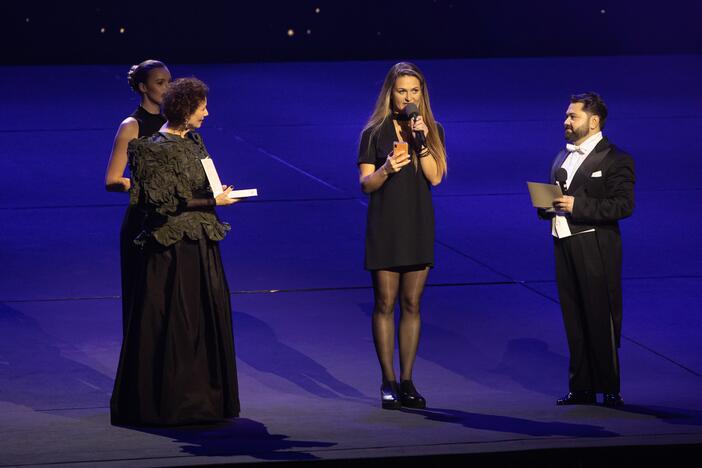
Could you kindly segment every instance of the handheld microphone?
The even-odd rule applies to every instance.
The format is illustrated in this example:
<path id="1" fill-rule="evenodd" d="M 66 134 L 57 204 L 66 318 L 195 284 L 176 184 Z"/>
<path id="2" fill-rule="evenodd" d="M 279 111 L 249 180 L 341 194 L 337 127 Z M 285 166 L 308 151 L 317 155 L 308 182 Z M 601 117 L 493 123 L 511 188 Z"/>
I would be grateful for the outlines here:
<path id="1" fill-rule="evenodd" d="M 405 106 L 403 111 L 406 116 L 414 122 L 419 115 L 418 107 L 414 103 L 410 103 Z M 416 142 L 421 146 L 426 146 L 426 141 L 424 133 L 421 131 L 414 131 L 414 137 Z"/>
<path id="2" fill-rule="evenodd" d="M 567 181 L 568 175 L 567 170 L 563 168 L 559 168 L 556 172 L 555 175 L 555 179 L 561 190 L 564 195 L 566 191 L 565 185 Z"/>

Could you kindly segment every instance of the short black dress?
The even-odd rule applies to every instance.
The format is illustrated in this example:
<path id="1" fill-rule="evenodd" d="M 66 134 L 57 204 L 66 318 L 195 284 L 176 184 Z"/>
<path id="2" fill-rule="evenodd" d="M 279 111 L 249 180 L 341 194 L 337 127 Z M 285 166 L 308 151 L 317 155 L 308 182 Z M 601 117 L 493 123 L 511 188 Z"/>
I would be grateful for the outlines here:
<path id="1" fill-rule="evenodd" d="M 140 425 L 175 425 L 216 421 L 237 416 L 240 410 L 231 317 L 230 293 L 221 259 L 218 242 L 226 236 L 229 226 L 218 219 L 214 209 L 214 199 L 200 160 L 209 156 L 200 136 L 192 133 L 185 138 L 163 133 L 129 142 L 128 150 L 132 181 L 131 202 L 145 213 L 143 231 L 135 238 L 143 253 L 143 270 L 135 292 L 134 305 L 123 341 L 111 404 L 111 417 L 113 424 Z"/>
<path id="2" fill-rule="evenodd" d="M 122 305 L 123 333 L 127 331 L 130 312 L 134 306 L 133 302 L 135 296 L 134 287 L 140 282 L 139 275 L 143 269 L 141 252 L 133 242 L 134 238 L 138 235 L 142 228 L 143 215 L 140 209 L 130 203 L 126 210 L 120 230 L 120 255 L 121 271 Z M 139 137 L 150 136 L 156 133 L 166 123 L 166 118 L 160 114 L 151 114 L 140 106 L 129 116 L 138 121 Z"/>
<path id="3" fill-rule="evenodd" d="M 365 266 L 367 270 L 381 270 L 415 266 L 434 266 L 434 212 L 431 194 L 431 185 L 424 175 L 418 160 L 416 148 L 410 146 L 410 154 L 413 161 L 398 172 L 390 175 L 381 188 L 371 193 L 367 213 Z M 358 164 L 365 163 L 374 165 L 376 169 L 380 168 L 385 162 L 389 153 L 393 150 L 393 143 L 397 138 L 392 118 L 388 118 L 373 136 L 369 128 L 362 133 L 359 149 Z M 438 124 L 441 141 L 444 142 L 444 129 Z"/>

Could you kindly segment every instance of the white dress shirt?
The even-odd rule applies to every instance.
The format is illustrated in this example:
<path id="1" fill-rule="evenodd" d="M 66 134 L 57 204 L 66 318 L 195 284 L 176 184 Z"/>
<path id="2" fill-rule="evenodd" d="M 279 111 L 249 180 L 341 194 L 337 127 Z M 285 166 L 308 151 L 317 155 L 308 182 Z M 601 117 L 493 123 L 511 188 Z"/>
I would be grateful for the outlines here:
<path id="1" fill-rule="evenodd" d="M 564 187 L 568 189 L 578 169 L 598 143 L 603 139 L 602 132 L 598 132 L 586 139 L 580 146 L 566 145 L 571 150 L 561 166 L 561 167 L 567 171 L 567 179 Z M 570 230 L 566 218 L 566 214 L 558 213 L 552 219 L 552 236 L 559 238 L 564 238 L 573 235 Z M 576 234 L 596 231 L 595 229 L 590 229 Z"/>

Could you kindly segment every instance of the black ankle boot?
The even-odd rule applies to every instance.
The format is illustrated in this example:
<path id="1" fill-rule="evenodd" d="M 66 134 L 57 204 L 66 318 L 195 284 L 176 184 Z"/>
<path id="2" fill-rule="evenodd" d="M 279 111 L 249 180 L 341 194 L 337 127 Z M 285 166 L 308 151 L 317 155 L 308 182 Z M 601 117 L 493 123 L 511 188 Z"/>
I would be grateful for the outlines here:
<path id="1" fill-rule="evenodd" d="M 424 397 L 418 393 L 411 380 L 402 380 L 400 383 L 400 399 L 402 406 L 410 408 L 422 409 L 426 408 L 426 401 Z"/>
<path id="2" fill-rule="evenodd" d="M 383 409 L 395 410 L 400 409 L 401 405 L 397 383 L 394 381 L 383 382 L 380 389 L 381 397 L 381 404 Z"/>

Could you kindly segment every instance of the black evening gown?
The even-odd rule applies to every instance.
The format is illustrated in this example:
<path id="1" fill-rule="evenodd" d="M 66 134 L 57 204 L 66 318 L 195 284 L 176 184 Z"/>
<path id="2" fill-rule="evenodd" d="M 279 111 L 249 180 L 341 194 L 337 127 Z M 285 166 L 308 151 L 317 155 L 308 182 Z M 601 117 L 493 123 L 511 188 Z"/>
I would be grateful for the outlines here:
<path id="1" fill-rule="evenodd" d="M 417 157 L 417 150 L 410 145 L 410 152 L 413 162 L 406 166 L 400 171 L 390 175 L 381 188 L 371 193 L 367 213 L 365 265 L 366 270 L 381 270 L 405 267 L 434 266 L 434 213 L 430 184 L 423 173 Z M 364 163 L 373 164 L 378 170 L 385 162 L 388 155 L 393 149 L 393 144 L 397 137 L 392 119 L 388 118 L 373 136 L 369 128 L 362 134 L 359 149 L 358 164 Z M 437 124 L 442 143 L 444 140 L 444 128 Z"/>
<path id="2" fill-rule="evenodd" d="M 187 138 L 164 134 L 134 140 L 128 145 L 133 184 L 130 195 L 134 204 L 145 212 L 144 228 L 135 241 L 143 248 L 143 269 L 128 327 L 124 337 L 111 404 L 112 424 L 135 425 L 175 425 L 212 422 L 238 416 L 240 410 L 231 314 L 230 293 L 222 264 L 218 242 L 224 238 L 230 226 L 219 221 L 214 210 L 214 203 L 200 159 L 209 157 L 199 135 L 190 133 Z"/>
<path id="3" fill-rule="evenodd" d="M 134 308 L 135 286 L 140 280 L 139 276 L 143 270 L 141 250 L 133 243 L 134 238 L 138 235 L 142 228 L 143 215 L 140 209 L 130 203 L 126 210 L 120 230 L 120 256 L 121 272 L 122 306 L 123 334 L 127 331 L 130 312 Z M 129 116 L 138 121 L 139 137 L 150 136 L 158 132 L 166 121 L 165 117 L 160 114 L 151 114 L 140 106 Z"/>

